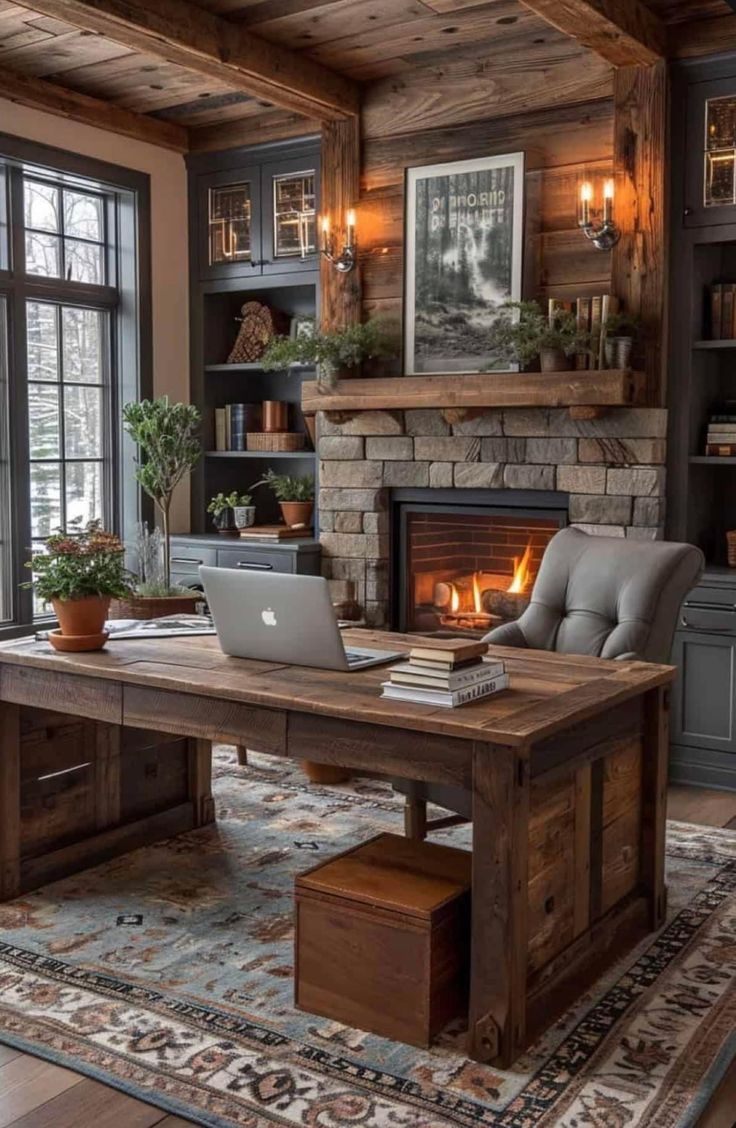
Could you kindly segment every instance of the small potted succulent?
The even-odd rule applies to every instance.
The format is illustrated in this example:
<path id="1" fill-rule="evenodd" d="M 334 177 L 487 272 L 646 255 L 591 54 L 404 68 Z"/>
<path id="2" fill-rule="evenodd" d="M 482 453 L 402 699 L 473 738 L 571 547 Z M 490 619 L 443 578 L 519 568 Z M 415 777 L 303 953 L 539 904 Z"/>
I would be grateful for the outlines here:
<path id="1" fill-rule="evenodd" d="M 574 315 L 568 312 L 560 312 L 551 320 L 536 301 L 507 301 L 499 307 L 497 317 L 490 330 L 488 340 L 489 350 L 493 355 L 493 368 L 502 363 L 517 363 L 523 368 L 527 368 L 538 356 L 542 372 L 556 372 L 568 370 L 571 366 L 571 359 L 575 354 L 588 352 L 590 345 L 590 334 L 581 330 Z"/>
<path id="2" fill-rule="evenodd" d="M 260 362 L 265 371 L 285 370 L 294 365 L 317 365 L 319 390 L 328 390 L 334 387 L 342 371 L 356 368 L 365 360 L 377 357 L 392 355 L 398 351 L 397 330 L 392 324 L 378 317 L 363 323 L 352 324 L 329 332 L 316 331 L 311 334 L 304 334 L 291 337 L 279 336 L 272 338 Z"/>
<path id="3" fill-rule="evenodd" d="M 254 487 L 265 485 L 271 489 L 279 503 L 284 521 L 288 527 L 310 527 L 314 506 L 314 479 L 312 475 L 297 477 L 277 474 L 270 468 L 261 480 L 255 483 Z"/>
<path id="4" fill-rule="evenodd" d="M 117 536 L 102 529 L 99 521 L 91 521 L 80 534 L 60 533 L 47 538 L 44 551 L 34 554 L 26 565 L 32 570 L 34 579 L 24 586 L 33 587 L 41 599 L 51 603 L 60 628 L 51 632 L 49 638 L 55 649 L 67 651 L 88 651 L 102 649 L 108 636 L 104 629 L 111 599 L 124 597 L 131 591 L 131 578 L 125 566 L 123 544 Z"/>
<path id="5" fill-rule="evenodd" d="M 607 368 L 625 369 L 630 367 L 634 343 L 641 329 L 641 323 L 638 317 L 623 311 L 611 315 L 605 322 L 604 356 Z"/>
<path id="6" fill-rule="evenodd" d="M 236 490 L 227 495 L 221 492 L 212 498 L 206 510 L 212 515 L 215 528 L 223 535 L 237 534 L 238 530 L 254 524 L 255 518 L 255 508 L 252 504 L 252 498 L 250 494 L 240 494 Z"/>

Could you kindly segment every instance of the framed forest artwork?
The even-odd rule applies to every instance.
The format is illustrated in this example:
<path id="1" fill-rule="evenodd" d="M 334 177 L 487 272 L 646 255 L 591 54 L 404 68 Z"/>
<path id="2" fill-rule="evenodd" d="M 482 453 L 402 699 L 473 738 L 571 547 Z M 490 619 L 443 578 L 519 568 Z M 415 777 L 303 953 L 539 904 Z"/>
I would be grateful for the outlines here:
<path id="1" fill-rule="evenodd" d="M 406 175 L 404 338 L 404 370 L 407 374 L 475 372 L 494 367 L 508 368 L 508 364 L 495 365 L 486 341 L 499 305 L 507 300 L 520 300 L 522 280 L 524 153 L 517 153 L 408 169 Z"/>

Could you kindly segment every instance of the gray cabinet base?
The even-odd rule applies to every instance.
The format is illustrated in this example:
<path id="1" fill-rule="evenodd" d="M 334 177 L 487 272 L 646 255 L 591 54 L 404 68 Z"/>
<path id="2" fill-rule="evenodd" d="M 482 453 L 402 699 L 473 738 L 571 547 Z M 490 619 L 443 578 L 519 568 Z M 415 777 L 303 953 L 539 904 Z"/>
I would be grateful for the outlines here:
<path id="1" fill-rule="evenodd" d="M 736 756 L 730 753 L 691 747 L 675 744 L 670 744 L 669 777 L 671 783 L 691 785 L 732 791 L 736 791 Z"/>

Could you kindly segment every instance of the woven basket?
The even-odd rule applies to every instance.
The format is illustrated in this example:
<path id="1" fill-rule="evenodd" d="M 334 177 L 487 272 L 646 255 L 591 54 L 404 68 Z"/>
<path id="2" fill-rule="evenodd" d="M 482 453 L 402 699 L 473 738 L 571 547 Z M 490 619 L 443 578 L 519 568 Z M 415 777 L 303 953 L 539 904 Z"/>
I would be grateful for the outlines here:
<path id="1" fill-rule="evenodd" d="M 727 548 L 727 555 L 728 565 L 731 567 L 736 568 L 736 530 L 726 532 Z"/>
<path id="2" fill-rule="evenodd" d="M 304 448 L 304 433 L 293 433 L 283 432 L 275 433 L 253 432 L 247 434 L 247 449 L 255 451 L 298 451 Z"/>
<path id="3" fill-rule="evenodd" d="M 174 615 L 186 614 L 191 615 L 196 614 L 196 604 L 204 598 L 201 592 L 194 592 L 190 595 L 180 595 L 165 597 L 153 597 L 133 596 L 123 599 L 111 601 L 109 615 L 109 619 L 151 619 Z"/>

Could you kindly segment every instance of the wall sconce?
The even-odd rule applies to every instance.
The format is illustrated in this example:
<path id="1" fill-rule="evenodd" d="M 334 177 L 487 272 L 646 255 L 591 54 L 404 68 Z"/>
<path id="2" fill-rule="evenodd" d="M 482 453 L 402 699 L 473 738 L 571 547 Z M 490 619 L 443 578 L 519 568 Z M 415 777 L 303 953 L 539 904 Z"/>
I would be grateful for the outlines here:
<path id="1" fill-rule="evenodd" d="M 603 185 L 603 211 L 594 218 L 593 210 L 591 206 L 593 201 L 593 185 L 589 182 L 585 182 L 581 185 L 580 194 L 580 211 L 579 226 L 585 235 L 597 249 L 605 251 L 611 250 L 620 240 L 621 232 L 613 218 L 614 181 L 608 178 Z"/>
<path id="2" fill-rule="evenodd" d="M 331 236 L 329 216 L 325 215 L 321 216 L 321 236 L 322 240 L 321 253 L 340 273 L 347 273 L 352 270 L 356 263 L 357 255 L 357 246 L 355 238 L 356 221 L 355 212 L 352 208 L 346 212 L 345 238 L 340 255 L 335 253 L 333 240 Z"/>

